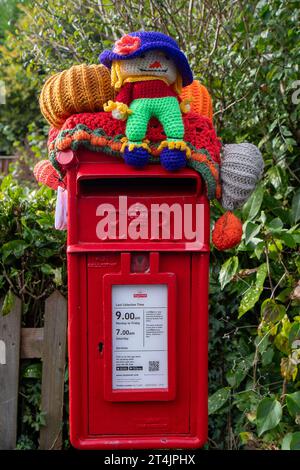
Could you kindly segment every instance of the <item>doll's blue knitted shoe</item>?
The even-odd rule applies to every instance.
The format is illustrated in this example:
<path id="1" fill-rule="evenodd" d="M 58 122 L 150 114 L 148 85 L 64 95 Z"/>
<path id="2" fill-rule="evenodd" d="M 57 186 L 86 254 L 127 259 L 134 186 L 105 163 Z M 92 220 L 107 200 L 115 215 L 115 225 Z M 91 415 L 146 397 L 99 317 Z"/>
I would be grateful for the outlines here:
<path id="1" fill-rule="evenodd" d="M 141 147 L 136 147 L 130 151 L 128 147 L 126 147 L 124 151 L 124 159 L 126 163 L 132 166 L 141 168 L 145 166 L 148 162 L 149 158 L 149 154 L 147 150 Z"/>
<path id="2" fill-rule="evenodd" d="M 161 152 L 160 156 L 160 160 L 161 164 L 165 169 L 169 171 L 173 171 L 177 170 L 186 166 L 186 151 L 183 151 L 178 149 L 174 149 L 164 148 Z"/>

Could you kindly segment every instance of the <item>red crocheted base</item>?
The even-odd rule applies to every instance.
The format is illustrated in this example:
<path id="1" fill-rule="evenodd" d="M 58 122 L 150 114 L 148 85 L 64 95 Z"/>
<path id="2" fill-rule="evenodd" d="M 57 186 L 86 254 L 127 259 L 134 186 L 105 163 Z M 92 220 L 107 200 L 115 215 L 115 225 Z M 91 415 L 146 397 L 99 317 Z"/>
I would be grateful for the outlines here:
<path id="1" fill-rule="evenodd" d="M 204 148 L 208 151 L 213 161 L 220 163 L 220 155 L 221 143 L 217 136 L 210 119 L 191 112 L 183 115 L 183 119 L 185 130 L 184 140 L 198 149 Z M 95 113 L 87 113 L 75 114 L 68 118 L 60 130 L 51 128 L 49 134 L 48 145 L 55 140 L 59 133 L 63 130 L 75 128 L 79 124 L 85 124 L 89 129 L 94 130 L 100 128 L 109 136 L 113 137 L 120 134 L 125 135 L 126 122 L 114 119 L 110 113 L 100 112 Z M 146 137 L 151 142 L 161 142 L 167 138 L 160 123 L 157 119 L 152 118 L 149 123 Z"/>

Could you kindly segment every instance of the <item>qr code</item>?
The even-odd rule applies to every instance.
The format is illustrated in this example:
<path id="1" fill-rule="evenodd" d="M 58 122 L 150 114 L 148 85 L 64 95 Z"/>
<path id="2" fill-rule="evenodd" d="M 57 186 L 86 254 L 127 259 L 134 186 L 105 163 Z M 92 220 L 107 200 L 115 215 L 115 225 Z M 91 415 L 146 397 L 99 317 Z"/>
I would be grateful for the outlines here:
<path id="1" fill-rule="evenodd" d="M 150 372 L 159 371 L 160 362 L 158 361 L 149 361 L 149 370 Z"/>

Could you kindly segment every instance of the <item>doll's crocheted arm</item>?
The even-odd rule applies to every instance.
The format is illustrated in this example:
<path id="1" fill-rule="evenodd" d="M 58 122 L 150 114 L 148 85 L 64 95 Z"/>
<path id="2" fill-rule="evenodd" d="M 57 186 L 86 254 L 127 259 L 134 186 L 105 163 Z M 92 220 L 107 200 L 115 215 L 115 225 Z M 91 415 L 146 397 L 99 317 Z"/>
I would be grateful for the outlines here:
<path id="1" fill-rule="evenodd" d="M 130 110 L 126 104 L 119 102 L 118 101 L 114 102 L 110 100 L 110 101 L 103 106 L 104 111 L 106 112 L 110 112 L 112 113 L 112 117 L 119 120 L 123 120 L 127 119 L 128 115 L 132 114 L 132 110 Z"/>
<path id="2" fill-rule="evenodd" d="M 182 113 L 187 113 L 191 111 L 191 106 L 190 104 L 192 100 L 190 98 L 186 98 L 182 100 L 180 100 L 180 108 Z"/>
<path id="3" fill-rule="evenodd" d="M 126 83 L 121 89 L 116 98 L 116 102 L 110 101 L 104 105 L 103 109 L 107 112 L 112 112 L 112 116 L 116 119 L 124 120 L 127 119 L 128 115 L 133 112 L 129 109 L 129 105 L 132 100 L 132 83 Z"/>

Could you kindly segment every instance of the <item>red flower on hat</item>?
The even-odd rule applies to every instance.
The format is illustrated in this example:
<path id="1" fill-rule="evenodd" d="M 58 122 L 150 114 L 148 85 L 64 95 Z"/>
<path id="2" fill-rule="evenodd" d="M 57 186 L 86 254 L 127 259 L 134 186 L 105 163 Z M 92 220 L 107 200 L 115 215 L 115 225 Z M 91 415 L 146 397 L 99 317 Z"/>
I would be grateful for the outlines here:
<path id="1" fill-rule="evenodd" d="M 122 55 L 127 55 L 134 52 L 135 51 L 140 48 L 141 41 L 139 37 L 134 37 L 127 34 L 123 36 L 120 40 L 116 41 L 113 51 L 115 53 Z"/>

